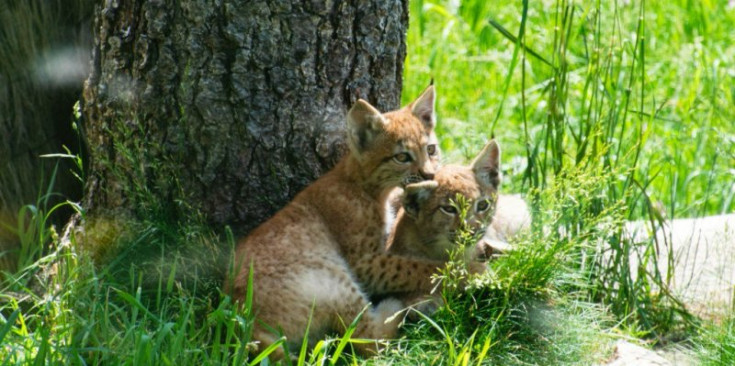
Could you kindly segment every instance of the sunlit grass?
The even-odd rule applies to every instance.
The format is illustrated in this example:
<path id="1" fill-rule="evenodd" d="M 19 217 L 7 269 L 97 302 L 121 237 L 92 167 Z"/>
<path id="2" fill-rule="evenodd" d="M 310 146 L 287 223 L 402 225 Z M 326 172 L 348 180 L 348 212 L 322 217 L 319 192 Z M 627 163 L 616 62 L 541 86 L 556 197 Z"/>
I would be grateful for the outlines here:
<path id="1" fill-rule="evenodd" d="M 702 330 L 701 338 L 697 340 L 700 348 L 698 351 L 701 365 L 730 365 L 735 364 L 735 320 L 729 319 L 718 325 L 713 325 Z"/>
<path id="2" fill-rule="evenodd" d="M 490 271 L 465 288 L 449 286 L 442 292 L 447 304 L 434 315 L 405 325 L 402 338 L 392 341 L 385 352 L 369 360 L 353 356 L 349 344 L 358 341 L 347 337 L 326 338 L 310 351 L 306 346 L 286 364 L 357 364 L 396 365 L 437 364 L 594 364 L 607 360 L 615 334 L 646 337 L 655 342 L 675 334 L 696 343 L 704 363 L 732 364 L 732 320 L 718 325 L 701 325 L 665 290 L 671 275 L 645 266 L 631 267 L 630 255 L 641 248 L 641 263 L 657 261 L 654 242 L 634 243 L 624 237 L 622 227 L 625 220 L 692 216 L 735 211 L 735 88 L 735 47 L 731 43 L 735 12 L 726 2 L 655 1 L 525 1 L 500 5 L 485 1 L 412 1 L 404 95 L 417 95 L 433 76 L 438 89 L 439 135 L 447 161 L 461 162 L 494 134 L 503 147 L 505 182 L 501 191 L 524 192 L 534 211 L 534 228 L 515 243 L 518 249 L 490 264 Z M 215 235 L 192 208 L 181 203 L 171 212 L 143 185 L 129 187 L 146 222 L 132 224 L 121 237 L 100 220 L 87 235 L 108 238 L 114 267 L 96 268 L 80 243 L 60 248 L 46 220 L 53 209 L 42 200 L 21 210 L 24 251 L 22 269 L 9 275 L 0 290 L 0 357 L 4 364 L 267 364 L 267 354 L 249 354 L 253 315 L 247 303 L 242 310 L 205 281 L 222 275 L 196 260 L 221 255 L 212 248 L 233 246 L 233 237 Z M 52 282 L 44 286 L 35 276 L 55 272 Z M 139 157 L 120 146 L 121 155 L 134 164 Z"/>
<path id="3" fill-rule="evenodd" d="M 524 45 L 544 59 L 525 53 L 525 63 L 516 65 L 509 79 L 516 44 L 490 24 L 491 20 L 517 36 L 522 18 L 522 4 L 500 6 L 479 1 L 450 2 L 411 1 L 412 16 L 408 36 L 405 96 L 415 95 L 433 76 L 439 92 L 440 132 L 442 146 L 457 160 L 494 133 L 502 142 L 508 157 L 527 157 L 526 144 L 545 140 L 551 132 L 544 128 L 553 109 L 550 98 L 562 67 L 565 86 L 560 146 L 540 145 L 539 154 L 574 159 L 584 141 L 577 141 L 580 129 L 602 125 L 598 133 L 609 134 L 604 140 L 616 148 L 613 157 L 618 165 L 634 167 L 639 178 L 652 178 L 649 194 L 677 217 L 733 212 L 735 150 L 734 129 L 735 111 L 732 107 L 735 96 L 731 84 L 735 54 L 728 25 L 735 21 L 735 12 L 724 2 L 645 2 L 635 1 L 587 2 L 541 1 L 529 2 L 524 31 Z M 521 189 L 523 162 L 516 158 L 516 166 L 511 166 L 511 188 Z M 635 165 L 633 157 L 624 154 L 642 139 L 645 144 Z M 558 50 L 562 27 L 566 27 L 563 54 Z M 632 217 L 640 217 L 640 211 L 633 211 Z"/>
<path id="4" fill-rule="evenodd" d="M 735 14 L 725 2 L 561 1 L 522 2 L 505 6 L 477 1 L 411 1 L 412 19 L 406 73 L 408 95 L 414 94 L 433 76 L 438 89 L 439 135 L 449 160 L 460 161 L 494 134 L 504 147 L 506 190 L 527 192 L 536 213 L 537 224 L 547 225 L 547 233 L 561 232 L 587 236 L 594 246 L 576 245 L 570 249 L 570 268 L 557 270 L 556 276 L 577 278 L 587 276 L 587 280 L 557 287 L 605 304 L 631 334 L 660 337 L 671 332 L 690 332 L 696 323 L 677 299 L 658 289 L 666 289 L 672 279 L 671 272 L 660 273 L 653 263 L 667 258 L 658 258 L 654 242 L 635 243 L 623 237 L 623 219 L 651 219 L 654 225 L 662 216 L 687 217 L 734 211 L 735 136 L 732 79 L 735 50 L 727 24 L 732 24 Z M 540 221 L 538 213 L 560 211 L 557 219 Z M 636 253 L 644 253 L 639 262 L 649 264 L 633 268 L 629 258 Z M 607 222 L 585 220 L 606 215 L 611 219 Z M 536 240 L 553 240 L 553 234 Z"/>

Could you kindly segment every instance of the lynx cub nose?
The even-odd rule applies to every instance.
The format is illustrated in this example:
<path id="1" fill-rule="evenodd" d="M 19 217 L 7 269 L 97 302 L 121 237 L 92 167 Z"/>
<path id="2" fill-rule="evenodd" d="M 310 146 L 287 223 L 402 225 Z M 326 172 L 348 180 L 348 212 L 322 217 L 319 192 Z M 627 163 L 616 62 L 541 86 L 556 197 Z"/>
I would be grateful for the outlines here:
<path id="1" fill-rule="evenodd" d="M 435 174 L 436 173 L 432 170 L 425 170 L 421 169 L 419 173 L 424 180 L 431 180 L 434 178 Z"/>

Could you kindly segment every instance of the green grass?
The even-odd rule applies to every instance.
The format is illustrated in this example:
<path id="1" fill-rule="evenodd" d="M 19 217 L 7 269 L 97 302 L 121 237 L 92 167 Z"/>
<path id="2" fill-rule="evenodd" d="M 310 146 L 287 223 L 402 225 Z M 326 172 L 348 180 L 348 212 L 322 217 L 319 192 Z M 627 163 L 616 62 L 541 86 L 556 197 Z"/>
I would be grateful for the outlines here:
<path id="1" fill-rule="evenodd" d="M 8 322 L 3 321 L 6 331 L 0 330 L 0 338 L 4 336 L 0 352 L 4 364 L 163 364 L 200 365 L 206 362 L 217 364 L 234 363 L 246 358 L 247 334 L 243 329 L 250 326 L 249 320 L 226 301 L 214 306 L 204 297 L 176 290 L 158 301 L 142 296 L 140 289 L 131 292 L 128 285 L 117 287 L 107 282 L 104 275 L 94 272 L 91 263 L 67 249 L 62 249 L 55 254 L 55 259 L 61 267 L 57 279 L 63 290 L 45 289 L 49 294 L 46 298 L 29 298 L 19 305 L 8 290 L 16 289 L 26 296 L 32 292 L 23 289 L 23 282 L 17 282 L 4 292 L 3 315 Z"/>
<path id="2" fill-rule="evenodd" d="M 571 245 L 565 267 L 557 270 L 557 276 L 576 279 L 570 283 L 554 283 L 549 288 L 581 295 L 581 299 L 602 303 L 627 332 L 657 339 L 692 333 L 697 322 L 678 300 L 657 289 L 666 288 L 672 275 L 650 267 L 631 268 L 628 258 L 639 247 L 644 254 L 641 262 L 656 262 L 655 243 L 632 243 L 622 239 L 620 228 L 623 219 L 645 219 L 655 224 L 659 216 L 685 217 L 734 212 L 735 125 L 734 92 L 729 82 L 735 49 L 731 45 L 728 24 L 732 24 L 735 13 L 722 2 L 602 2 L 540 1 L 501 6 L 479 1 L 449 2 L 413 1 L 404 97 L 414 95 L 433 76 L 439 92 L 439 134 L 450 161 L 467 159 L 467 154 L 494 134 L 504 149 L 506 190 L 529 192 L 539 224 L 547 225 L 551 230 L 588 238 L 588 244 Z M 542 263 L 530 263 L 534 271 L 544 267 Z M 557 216 L 539 217 L 557 210 Z"/>
<path id="3" fill-rule="evenodd" d="M 412 16 L 408 36 L 409 45 L 405 77 L 404 100 L 410 100 L 433 76 L 438 88 L 439 129 L 443 147 L 454 160 L 459 160 L 494 133 L 500 139 L 506 153 L 515 163 L 508 166 L 512 190 L 539 185 L 523 174 L 533 157 L 545 180 L 555 177 L 559 167 L 575 164 L 597 149 L 611 148 L 606 157 L 614 166 L 634 170 L 636 178 L 643 181 L 650 177 L 649 193 L 654 201 L 661 201 L 669 213 L 679 217 L 731 212 L 735 209 L 732 166 L 735 162 L 733 127 L 735 93 L 730 84 L 735 51 L 730 43 L 729 25 L 735 21 L 735 13 L 722 2 L 693 3 L 686 1 L 657 2 L 625 1 L 597 2 L 538 1 L 529 3 L 524 16 L 522 4 L 500 6 L 478 1 L 450 2 L 410 1 Z M 522 19 L 526 51 L 495 28 L 491 21 L 517 36 Z M 641 210 L 633 210 L 631 217 L 641 217 Z"/>
<path id="4" fill-rule="evenodd" d="M 718 325 L 712 325 L 702 330 L 702 334 L 698 340 L 699 354 L 701 365 L 730 365 L 735 364 L 735 320 L 731 318 Z"/>
<path id="5" fill-rule="evenodd" d="M 405 325 L 403 335 L 378 357 L 366 360 L 352 356 L 349 337 L 325 339 L 310 353 L 303 349 L 294 364 L 374 364 L 379 365 L 452 364 L 590 364 L 606 360 L 616 336 L 641 337 L 652 343 L 674 338 L 688 339 L 705 364 L 733 363 L 733 321 L 711 324 L 697 319 L 665 291 L 672 275 L 649 266 L 630 267 L 629 255 L 640 248 L 642 263 L 656 262 L 655 242 L 632 243 L 621 234 L 624 221 L 643 218 L 656 225 L 659 216 L 687 217 L 735 211 L 735 111 L 734 106 L 735 48 L 731 41 L 731 25 L 735 23 L 735 9 L 726 8 L 726 2 L 655 1 L 525 1 L 504 5 L 478 0 L 433 2 L 412 0 L 404 89 L 406 101 L 416 96 L 433 77 L 438 88 L 439 134 L 446 161 L 462 162 L 494 135 L 502 146 L 505 182 L 501 190 L 525 193 L 534 211 L 534 228 L 517 242 L 518 250 L 492 263 L 488 273 L 471 281 L 469 287 L 453 286 L 462 267 L 447 272 L 443 294 L 447 305 L 430 317 Z M 91 233 L 110 241 L 111 248 L 129 248 L 116 256 L 122 270 L 95 269 L 87 255 L 54 244 L 48 252 L 33 249 L 56 239 L 48 227 L 43 199 L 19 214 L 28 224 L 26 263 L 4 281 L 0 297 L 0 360 L 5 364 L 221 364 L 268 363 L 262 357 L 247 354 L 253 318 L 247 307 L 239 311 L 206 280 L 220 276 L 216 269 L 194 259 L 220 256 L 214 248 L 232 245 L 232 236 L 216 236 L 191 207 L 178 205 L 172 213 L 142 186 L 133 188 L 147 222 L 132 224 L 133 236 L 118 237 L 104 220 L 91 224 Z M 34 277 L 53 268 L 54 282 L 43 288 Z M 132 153 L 127 158 L 133 167 L 138 157 Z"/>

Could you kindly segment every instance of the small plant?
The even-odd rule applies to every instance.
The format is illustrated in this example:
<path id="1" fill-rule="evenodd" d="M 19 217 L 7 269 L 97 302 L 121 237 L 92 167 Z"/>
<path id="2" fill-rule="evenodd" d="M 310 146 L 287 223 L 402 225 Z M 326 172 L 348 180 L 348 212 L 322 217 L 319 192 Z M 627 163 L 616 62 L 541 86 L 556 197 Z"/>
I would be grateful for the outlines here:
<path id="1" fill-rule="evenodd" d="M 471 229 L 468 223 L 468 212 L 471 207 L 470 203 L 462 194 L 458 194 L 450 203 L 457 211 L 458 218 L 460 225 L 454 236 L 454 241 L 455 245 L 449 254 L 449 260 L 438 275 L 438 280 L 442 283 L 443 293 L 449 295 L 459 289 L 463 289 L 465 282 L 469 276 L 468 265 L 470 261 L 474 261 L 475 249 L 478 241 L 484 232 L 476 232 Z"/>
<path id="2" fill-rule="evenodd" d="M 22 206 L 18 212 L 16 220 L 16 227 L 11 227 L 7 222 L 0 222 L 0 226 L 17 237 L 19 246 L 15 253 L 11 252 L 0 253 L 0 258 L 7 256 L 11 257 L 14 264 L 5 274 L 12 277 L 12 274 L 33 265 L 46 253 L 54 249 L 50 247 L 54 242 L 57 235 L 56 228 L 51 224 L 53 215 L 60 209 L 70 207 L 77 213 L 82 213 L 82 208 L 76 203 L 67 200 L 50 206 L 56 195 L 53 191 L 55 185 L 56 175 L 59 165 L 57 164 L 52 172 L 47 188 L 37 199 L 36 203 Z"/>

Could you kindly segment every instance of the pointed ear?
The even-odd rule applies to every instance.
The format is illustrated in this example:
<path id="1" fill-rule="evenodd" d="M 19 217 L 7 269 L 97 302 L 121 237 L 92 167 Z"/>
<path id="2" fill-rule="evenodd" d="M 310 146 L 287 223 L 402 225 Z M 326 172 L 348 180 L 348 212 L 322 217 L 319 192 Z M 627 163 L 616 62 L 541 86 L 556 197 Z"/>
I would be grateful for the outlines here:
<path id="1" fill-rule="evenodd" d="M 413 115 L 417 117 L 424 125 L 428 129 L 432 129 L 436 126 L 435 105 L 435 91 L 432 79 L 432 84 L 428 86 L 420 96 L 413 102 L 409 106 Z"/>
<path id="2" fill-rule="evenodd" d="M 491 140 L 474 160 L 471 166 L 478 180 L 483 184 L 492 186 L 497 189 L 500 182 L 500 172 L 499 168 L 500 154 L 500 150 L 499 146 L 495 140 Z"/>
<path id="3" fill-rule="evenodd" d="M 384 129 L 388 122 L 379 111 L 363 99 L 359 99 L 352 107 L 349 111 L 347 116 L 350 146 L 352 150 L 359 153 L 365 150 L 372 142 L 377 134 Z"/>
<path id="4" fill-rule="evenodd" d="M 439 184 L 435 181 L 428 180 L 418 183 L 410 184 L 406 186 L 402 202 L 403 207 L 405 211 L 410 217 L 417 218 L 421 207 L 430 197 Z"/>

